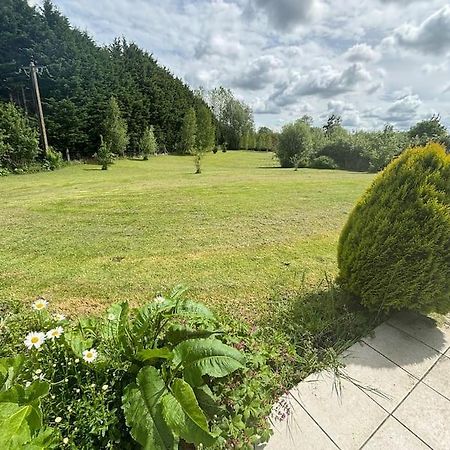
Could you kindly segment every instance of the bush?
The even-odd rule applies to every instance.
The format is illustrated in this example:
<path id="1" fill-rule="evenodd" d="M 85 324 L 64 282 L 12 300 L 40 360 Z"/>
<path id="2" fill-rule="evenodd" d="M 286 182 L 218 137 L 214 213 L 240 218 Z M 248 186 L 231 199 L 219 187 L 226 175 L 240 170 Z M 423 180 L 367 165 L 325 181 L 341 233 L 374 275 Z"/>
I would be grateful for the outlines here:
<path id="1" fill-rule="evenodd" d="M 332 158 L 325 156 L 318 156 L 311 161 L 310 166 L 311 168 L 320 169 L 335 169 L 338 167 L 336 163 Z"/>
<path id="2" fill-rule="evenodd" d="M 44 167 L 51 171 L 55 170 L 59 168 L 63 165 L 64 162 L 61 153 L 54 150 L 50 147 L 49 146 L 44 162 Z"/>
<path id="3" fill-rule="evenodd" d="M 387 167 L 375 180 L 372 186 L 363 196 L 351 214 L 341 235 L 338 249 L 339 283 L 371 310 L 387 312 L 393 310 L 408 309 L 426 313 L 432 311 L 447 313 L 450 308 L 450 157 L 439 144 L 431 144 L 425 147 L 409 149 Z"/>
<path id="4" fill-rule="evenodd" d="M 125 449 L 142 447 L 154 449 L 179 448 L 191 448 L 187 443 L 214 449 L 240 448 L 251 450 L 257 441 L 269 439 L 270 431 L 267 419 L 273 403 L 283 388 L 280 378 L 271 368 L 290 356 L 288 345 L 279 346 L 280 350 L 257 342 L 245 325 L 218 319 L 204 306 L 182 297 L 183 290 L 175 290 L 170 296 L 158 298 L 137 310 L 129 310 L 127 302 L 112 305 L 103 317 L 86 317 L 73 322 L 58 314 L 50 314 L 47 303 L 42 297 L 32 304 L 34 311 L 13 310 L 14 306 L 0 307 L 6 332 L 0 334 L 0 356 L 18 355 L 22 363 L 15 379 L 19 390 L 38 380 L 48 386 L 50 395 L 42 398 L 43 422 L 55 427 L 69 448 L 95 449 L 111 447 Z M 11 373 L 12 359 L 2 359 L 0 363 L 0 373 Z M 35 331 L 36 344 L 31 339 L 30 331 Z"/>
<path id="5" fill-rule="evenodd" d="M 0 102 L 0 167 L 13 172 L 19 170 L 26 170 L 36 159 L 39 153 L 39 144 L 37 132 L 31 125 L 29 121 L 19 108 L 10 103 L 6 103 Z"/>
<path id="6" fill-rule="evenodd" d="M 278 143 L 277 156 L 282 167 L 286 168 L 295 166 L 295 161 L 297 161 L 299 165 L 306 165 L 309 161 L 310 156 L 312 152 L 312 146 L 313 144 L 310 125 L 301 120 L 295 122 L 284 126 L 280 134 Z"/>

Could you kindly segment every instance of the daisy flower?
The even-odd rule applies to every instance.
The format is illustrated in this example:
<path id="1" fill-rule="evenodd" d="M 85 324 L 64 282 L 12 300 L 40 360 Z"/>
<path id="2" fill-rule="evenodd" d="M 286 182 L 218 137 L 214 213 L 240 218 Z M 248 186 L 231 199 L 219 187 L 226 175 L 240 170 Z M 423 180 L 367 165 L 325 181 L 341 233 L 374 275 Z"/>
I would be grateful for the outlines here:
<path id="1" fill-rule="evenodd" d="M 62 314 L 58 314 L 60 313 L 53 315 L 54 318 L 57 322 L 61 322 L 66 320 L 66 316 Z"/>
<path id="2" fill-rule="evenodd" d="M 60 326 L 50 330 L 46 333 L 46 338 L 49 339 L 53 340 L 59 338 L 63 333 L 64 332 L 62 327 Z"/>
<path id="3" fill-rule="evenodd" d="M 87 350 L 83 351 L 83 360 L 89 363 L 93 362 L 97 357 L 97 351 L 94 349 L 89 349 L 91 350 Z"/>
<path id="4" fill-rule="evenodd" d="M 34 310 L 41 311 L 47 308 L 48 303 L 44 298 L 40 298 L 33 302 L 32 307 Z"/>
<path id="5" fill-rule="evenodd" d="M 154 301 L 159 304 L 163 303 L 165 300 L 165 298 L 163 296 L 159 295 L 158 296 L 154 298 Z"/>
<path id="6" fill-rule="evenodd" d="M 45 334 L 41 332 L 29 332 L 24 341 L 24 345 L 29 349 L 33 347 L 37 349 L 44 343 L 45 339 Z"/>

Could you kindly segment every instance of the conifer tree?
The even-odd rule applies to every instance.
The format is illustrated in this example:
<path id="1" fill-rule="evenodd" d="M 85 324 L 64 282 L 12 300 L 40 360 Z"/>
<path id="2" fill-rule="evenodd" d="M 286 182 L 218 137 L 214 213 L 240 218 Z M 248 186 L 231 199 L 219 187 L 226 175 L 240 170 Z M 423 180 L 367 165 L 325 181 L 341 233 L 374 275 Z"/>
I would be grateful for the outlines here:
<path id="1" fill-rule="evenodd" d="M 102 170 L 107 170 L 109 165 L 112 163 L 112 154 L 107 144 L 104 140 L 103 136 L 99 136 L 101 141 L 100 147 L 97 153 L 97 159 L 99 163 L 102 167 Z"/>
<path id="2" fill-rule="evenodd" d="M 144 160 L 148 160 L 149 156 L 155 154 L 157 149 L 157 141 L 154 132 L 153 126 L 146 127 L 146 128 L 142 137 L 139 144 L 140 151 L 142 154 Z"/>

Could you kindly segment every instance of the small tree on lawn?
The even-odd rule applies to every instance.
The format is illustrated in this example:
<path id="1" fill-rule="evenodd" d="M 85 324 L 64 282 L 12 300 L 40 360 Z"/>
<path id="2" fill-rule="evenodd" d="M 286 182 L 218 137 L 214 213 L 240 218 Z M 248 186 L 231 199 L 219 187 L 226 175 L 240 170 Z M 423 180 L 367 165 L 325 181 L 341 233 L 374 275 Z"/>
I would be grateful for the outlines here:
<path id="1" fill-rule="evenodd" d="M 140 142 L 139 146 L 144 160 L 148 160 L 149 156 L 155 154 L 157 149 L 157 142 L 156 138 L 154 134 L 153 126 L 147 127 L 146 128 Z"/>
<path id="2" fill-rule="evenodd" d="M 197 126 L 195 110 L 193 108 L 189 108 L 184 117 L 181 133 L 181 149 L 184 154 L 193 154 L 194 150 L 196 146 L 196 140 Z"/>
<path id="3" fill-rule="evenodd" d="M 128 130 L 126 121 L 122 117 L 118 103 L 115 97 L 111 97 L 109 102 L 104 125 L 104 139 L 106 145 L 113 154 L 117 154 L 124 157 L 126 148 L 129 142 L 129 139 L 127 134 Z"/>
<path id="4" fill-rule="evenodd" d="M 103 138 L 103 136 L 100 136 L 101 142 L 100 147 L 97 153 L 97 159 L 99 163 L 102 167 L 102 170 L 107 170 L 109 165 L 112 163 L 112 154 L 107 144 Z"/>

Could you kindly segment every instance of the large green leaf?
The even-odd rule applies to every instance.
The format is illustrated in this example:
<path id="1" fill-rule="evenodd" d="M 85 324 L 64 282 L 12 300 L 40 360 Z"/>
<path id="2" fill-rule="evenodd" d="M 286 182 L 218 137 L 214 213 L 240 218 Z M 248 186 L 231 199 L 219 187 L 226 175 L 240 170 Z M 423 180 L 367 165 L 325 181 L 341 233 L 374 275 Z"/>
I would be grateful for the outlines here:
<path id="1" fill-rule="evenodd" d="M 22 450 L 47 450 L 57 448 L 61 446 L 61 437 L 59 432 L 55 429 L 49 427 L 45 427 L 39 431 L 38 435 L 22 446 Z"/>
<path id="2" fill-rule="evenodd" d="M 6 390 L 10 388 L 14 383 L 14 382 L 21 370 L 24 362 L 24 357 L 21 355 L 13 358 L 0 358 L 0 381 L 2 386 L 0 390 Z"/>
<path id="3" fill-rule="evenodd" d="M 32 408 L 31 406 L 20 406 L 14 403 L 0 403 L 0 448 L 3 450 L 16 450 L 31 439 L 31 431 L 27 420 Z"/>
<path id="4" fill-rule="evenodd" d="M 174 450 L 178 448 L 178 443 L 173 433 L 164 420 L 162 413 L 162 399 L 167 395 L 167 391 L 164 382 L 156 368 L 148 366 L 140 370 L 137 376 L 137 382 L 127 386 L 123 397 L 123 408 L 125 415 L 127 425 L 130 429 L 131 436 L 146 450 Z"/>
<path id="5" fill-rule="evenodd" d="M 209 430 L 207 420 L 205 415 L 199 406 L 193 390 L 190 385 L 181 379 L 175 379 L 171 387 L 171 393 L 162 398 L 164 419 L 173 431 L 187 442 L 197 445 L 201 444 L 209 446 L 214 444 L 217 438 Z"/>
<path id="6" fill-rule="evenodd" d="M 158 359 L 172 359 L 173 355 L 172 351 L 165 347 L 161 348 L 153 349 L 145 349 L 138 352 L 136 356 L 138 360 L 145 362 L 151 362 Z"/>
<path id="7" fill-rule="evenodd" d="M 216 339 L 191 339 L 183 342 L 177 345 L 174 350 L 174 357 L 173 361 L 175 365 L 182 364 L 184 368 L 186 378 L 191 384 L 200 385 L 202 376 L 207 375 L 218 378 L 226 376 L 239 369 L 244 368 L 245 358 L 242 353 Z"/>
<path id="8" fill-rule="evenodd" d="M 193 301 L 188 299 L 180 300 L 176 303 L 175 313 L 179 315 L 183 315 L 213 319 L 214 315 L 205 305 Z"/>
<path id="9" fill-rule="evenodd" d="M 120 345 L 125 351 L 129 350 L 129 343 L 128 339 L 129 333 L 128 314 L 129 310 L 129 306 L 127 302 L 120 302 L 109 307 L 106 313 L 106 320 L 105 324 L 102 328 L 102 338 L 111 341 L 116 345 Z"/>
<path id="10" fill-rule="evenodd" d="M 64 333 L 64 338 L 71 348 L 75 355 L 81 358 L 83 355 L 83 351 L 91 348 L 93 344 L 93 340 L 89 338 L 89 339 L 85 338 L 78 332 L 68 332 L 70 331 Z"/>

